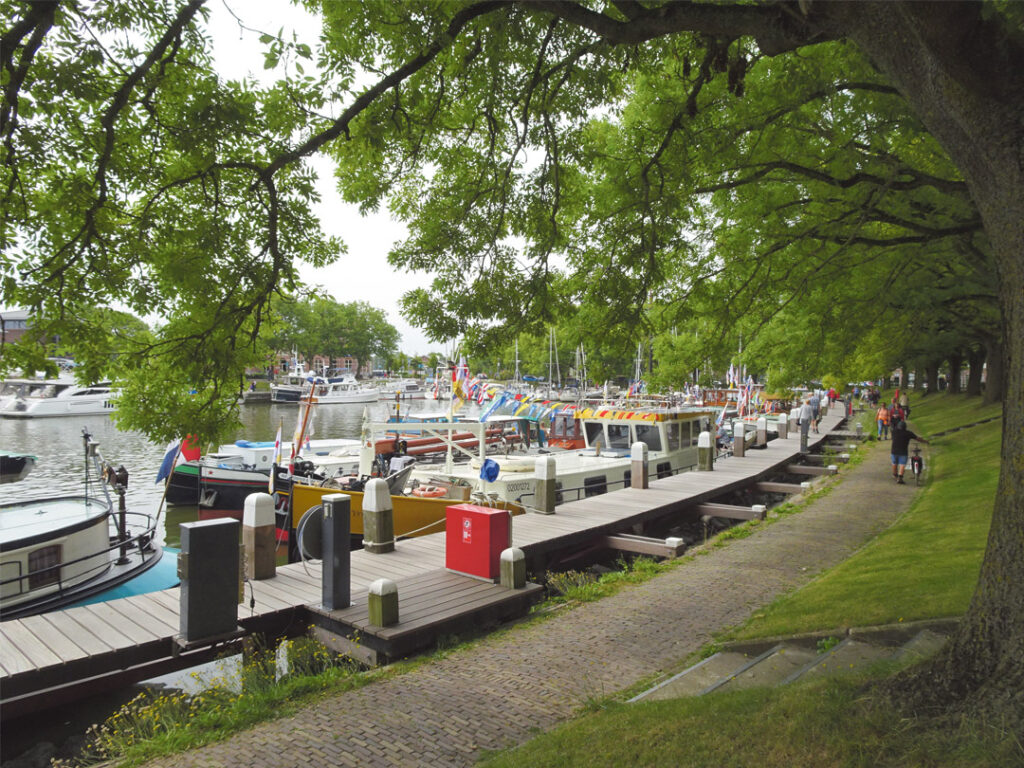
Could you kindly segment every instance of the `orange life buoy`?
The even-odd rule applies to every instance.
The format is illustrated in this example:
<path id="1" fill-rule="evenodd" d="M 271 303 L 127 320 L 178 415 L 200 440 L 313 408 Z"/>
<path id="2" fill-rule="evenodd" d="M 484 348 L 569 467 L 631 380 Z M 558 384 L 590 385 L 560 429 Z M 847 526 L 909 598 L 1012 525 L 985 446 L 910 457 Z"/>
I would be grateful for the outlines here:
<path id="1" fill-rule="evenodd" d="M 419 497 L 428 498 L 439 498 L 445 496 L 447 491 L 444 487 L 426 485 L 428 486 L 420 486 L 412 490 L 412 494 Z"/>

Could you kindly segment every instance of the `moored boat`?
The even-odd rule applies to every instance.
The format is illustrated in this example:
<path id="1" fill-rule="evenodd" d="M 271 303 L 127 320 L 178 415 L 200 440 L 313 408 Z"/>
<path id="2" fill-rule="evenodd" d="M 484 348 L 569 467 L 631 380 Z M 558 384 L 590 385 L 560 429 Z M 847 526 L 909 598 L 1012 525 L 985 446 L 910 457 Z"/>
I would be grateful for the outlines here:
<path id="1" fill-rule="evenodd" d="M 26 499 L 0 504 L 0 619 L 6 620 L 36 614 L 70 605 L 129 581 L 153 567 L 161 559 L 162 549 L 154 543 L 156 521 L 148 515 L 129 512 L 122 507 L 115 511 L 106 485 L 101 480 L 102 472 L 97 447 L 85 432 L 87 460 L 85 494 Z M 106 475 L 122 493 L 127 480 L 108 469 Z M 93 463 L 94 477 L 89 474 L 89 462 Z"/>
<path id="2" fill-rule="evenodd" d="M 117 393 L 111 386 L 110 382 L 99 382 L 85 386 L 78 384 L 70 373 L 62 372 L 57 378 L 49 379 L 22 378 L 5 380 L 0 395 L 0 417 L 13 418 L 65 417 L 70 416 L 108 414 L 114 410 Z"/>
<path id="3" fill-rule="evenodd" d="M 33 455 L 0 449 L 0 483 L 6 483 L 19 481 L 29 474 L 35 466 L 38 457 Z"/>

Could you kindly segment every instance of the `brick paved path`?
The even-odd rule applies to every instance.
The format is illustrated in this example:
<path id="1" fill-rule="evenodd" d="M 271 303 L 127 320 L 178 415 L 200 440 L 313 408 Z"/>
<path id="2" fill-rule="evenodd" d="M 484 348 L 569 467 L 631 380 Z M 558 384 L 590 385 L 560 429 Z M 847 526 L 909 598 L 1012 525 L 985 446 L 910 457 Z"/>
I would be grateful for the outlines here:
<path id="1" fill-rule="evenodd" d="M 896 486 L 889 475 L 887 446 L 874 445 L 863 463 L 849 472 L 834 490 L 798 514 L 775 522 L 748 538 L 733 541 L 642 585 L 626 589 L 615 596 L 581 606 L 430 663 L 408 673 L 315 703 L 296 715 L 261 725 L 220 743 L 153 762 L 151 766 L 454 766 L 472 765 L 483 749 L 500 749 L 529 739 L 532 729 L 546 729 L 567 718 L 590 699 L 611 695 L 658 671 L 675 671 L 686 657 L 712 638 L 713 633 L 744 621 L 752 611 L 840 561 L 889 524 L 910 504 L 914 486 Z"/>

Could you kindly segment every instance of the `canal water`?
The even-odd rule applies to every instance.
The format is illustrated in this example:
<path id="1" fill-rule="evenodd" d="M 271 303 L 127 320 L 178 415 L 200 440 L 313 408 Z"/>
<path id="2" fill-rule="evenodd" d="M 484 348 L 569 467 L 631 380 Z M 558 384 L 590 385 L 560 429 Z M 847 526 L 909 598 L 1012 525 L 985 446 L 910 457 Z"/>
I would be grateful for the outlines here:
<path id="1" fill-rule="evenodd" d="M 37 457 L 37 466 L 22 482 L 4 485 L 0 504 L 29 497 L 81 493 L 84 488 L 84 450 L 81 430 L 88 429 L 104 460 L 115 467 L 123 464 L 130 474 L 125 503 L 130 511 L 156 513 L 161 504 L 163 484 L 154 482 L 167 446 L 151 443 L 143 434 L 119 431 L 110 416 L 29 419 L 0 419 L 0 448 L 31 453 Z M 50 756 L 68 757 L 74 754 L 88 725 L 101 721 L 142 689 L 138 685 L 127 689 L 3 724 L 0 746 L 0 764 L 4 768 L 26 768 L 49 765 Z M 256 403 L 241 406 L 241 426 L 234 438 L 258 441 L 273 440 L 280 424 L 283 440 L 290 440 L 295 429 L 299 408 L 295 405 Z M 318 407 L 312 415 L 313 439 L 359 438 L 364 409 L 369 407 L 372 420 L 385 420 L 384 405 L 332 404 Z M 174 506 L 161 511 L 159 536 L 166 546 L 177 548 L 180 542 L 179 524 L 197 519 L 196 507 Z M 187 688 L 188 674 L 181 673 L 152 681 L 147 687 Z M 206 669 L 203 677 L 230 674 L 233 662 L 223 659 L 224 668 Z M 408 411 L 415 412 L 425 409 L 425 401 L 414 401 Z"/>
<path id="2" fill-rule="evenodd" d="M 31 453 L 37 457 L 36 467 L 23 481 L 4 486 L 4 501 L 11 501 L 27 497 L 80 493 L 84 490 L 84 453 L 82 430 L 87 429 L 95 441 L 104 460 L 116 467 L 122 464 L 130 473 L 125 503 L 130 511 L 153 514 L 160 508 L 164 484 L 154 482 L 167 446 L 152 443 L 141 433 L 119 431 L 109 415 L 59 418 L 25 419 L 0 419 L 0 448 Z M 290 441 L 295 428 L 299 409 L 297 405 L 262 403 L 242 405 L 241 410 L 242 425 L 233 438 L 257 441 L 273 441 L 280 424 L 283 440 Z M 317 407 L 311 418 L 313 439 L 359 438 L 365 404 L 330 404 Z M 176 548 L 180 540 L 179 524 L 197 519 L 197 508 L 177 506 L 162 509 L 160 532 L 161 543 Z M 383 405 L 369 405 L 371 418 L 382 421 L 385 417 Z"/>

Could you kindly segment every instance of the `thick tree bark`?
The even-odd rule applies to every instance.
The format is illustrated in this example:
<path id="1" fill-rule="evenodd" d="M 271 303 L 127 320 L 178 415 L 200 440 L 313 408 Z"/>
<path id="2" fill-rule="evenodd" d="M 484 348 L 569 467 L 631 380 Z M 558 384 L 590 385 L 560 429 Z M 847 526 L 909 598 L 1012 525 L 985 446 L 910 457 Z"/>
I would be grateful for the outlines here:
<path id="1" fill-rule="evenodd" d="M 948 390 L 950 394 L 961 394 L 961 382 L 963 356 L 958 352 L 950 355 L 948 361 L 949 365 Z"/>
<path id="2" fill-rule="evenodd" d="M 998 337 L 993 337 L 986 342 L 986 369 L 984 395 L 984 402 L 990 404 L 1004 401 L 1004 386 L 1006 382 L 1006 360 L 1002 343 Z"/>
<path id="3" fill-rule="evenodd" d="M 932 134 L 940 141 L 964 176 L 981 215 L 992 246 L 999 282 L 1003 332 L 1002 377 L 1009 395 L 1004 399 L 1000 478 L 990 532 L 976 592 L 961 627 L 945 651 L 925 668 L 900 677 L 895 690 L 912 708 L 942 711 L 960 708 L 994 717 L 1001 726 L 1017 729 L 1024 723 L 1024 372 L 1024 187 L 1024 52 L 1017 43 L 995 33 L 992 23 L 983 20 L 981 3 L 829 3 L 810 6 L 824 9 L 891 79 Z M 1000 365 L 989 355 L 989 374 Z"/>
<path id="4" fill-rule="evenodd" d="M 969 369 L 966 394 L 969 396 L 980 396 L 982 393 L 982 373 L 985 361 L 985 352 L 983 348 L 972 349 L 968 352 L 968 361 Z"/>
<path id="5" fill-rule="evenodd" d="M 925 372 L 927 392 L 930 394 L 938 393 L 939 389 L 938 386 L 940 363 L 930 363 L 925 366 Z"/>

